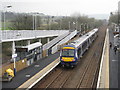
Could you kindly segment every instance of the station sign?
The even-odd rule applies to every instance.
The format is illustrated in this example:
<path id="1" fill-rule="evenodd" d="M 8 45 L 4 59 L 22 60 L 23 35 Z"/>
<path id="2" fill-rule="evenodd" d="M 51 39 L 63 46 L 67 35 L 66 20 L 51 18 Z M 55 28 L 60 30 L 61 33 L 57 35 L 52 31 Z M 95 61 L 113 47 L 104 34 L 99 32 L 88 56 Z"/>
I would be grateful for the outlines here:
<path id="1" fill-rule="evenodd" d="M 12 57 L 12 58 L 16 58 L 17 56 L 17 54 L 13 54 Z"/>

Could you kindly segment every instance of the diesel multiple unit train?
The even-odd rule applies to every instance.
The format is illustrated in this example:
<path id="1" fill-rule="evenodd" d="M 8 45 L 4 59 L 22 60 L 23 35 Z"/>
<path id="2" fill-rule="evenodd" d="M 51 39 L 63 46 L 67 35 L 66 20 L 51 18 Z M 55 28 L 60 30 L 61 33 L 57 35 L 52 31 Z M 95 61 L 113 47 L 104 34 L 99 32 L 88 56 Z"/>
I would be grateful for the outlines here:
<path id="1" fill-rule="evenodd" d="M 96 29 L 98 28 L 94 29 L 82 36 L 76 40 L 75 40 L 67 45 L 63 46 L 63 47 L 60 53 L 60 62 L 63 67 L 66 66 L 70 67 L 74 67 L 76 65 L 79 58 L 82 57 L 82 56 L 92 43 L 98 35 L 97 32 L 98 34 L 98 29 Z"/>

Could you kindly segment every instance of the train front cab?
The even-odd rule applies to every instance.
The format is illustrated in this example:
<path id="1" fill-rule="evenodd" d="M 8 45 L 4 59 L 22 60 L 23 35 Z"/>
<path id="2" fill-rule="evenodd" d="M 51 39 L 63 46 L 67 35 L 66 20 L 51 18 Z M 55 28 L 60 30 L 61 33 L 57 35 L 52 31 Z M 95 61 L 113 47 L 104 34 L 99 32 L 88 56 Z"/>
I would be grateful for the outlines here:
<path id="1" fill-rule="evenodd" d="M 78 58 L 77 55 L 76 51 L 77 52 L 75 48 L 76 47 L 63 47 L 62 51 L 61 52 L 60 58 L 61 64 L 63 67 L 72 67 L 76 66 Z"/>

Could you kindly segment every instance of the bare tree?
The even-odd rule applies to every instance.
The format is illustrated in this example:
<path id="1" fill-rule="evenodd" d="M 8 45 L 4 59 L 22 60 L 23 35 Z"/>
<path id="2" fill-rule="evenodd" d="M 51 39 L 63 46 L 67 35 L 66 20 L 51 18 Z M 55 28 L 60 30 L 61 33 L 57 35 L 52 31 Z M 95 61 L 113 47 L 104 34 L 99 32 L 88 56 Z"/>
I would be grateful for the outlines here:
<path id="1" fill-rule="evenodd" d="M 33 30 L 33 21 L 34 23 L 33 19 L 33 15 L 26 14 L 22 13 L 24 14 L 18 14 L 20 13 L 16 14 L 16 17 L 15 15 L 13 22 L 12 20 L 12 24 L 9 28 L 16 30 Z M 41 24 L 41 20 L 40 16 L 36 16 L 37 20 L 36 18 L 36 27 L 38 30 Z"/>

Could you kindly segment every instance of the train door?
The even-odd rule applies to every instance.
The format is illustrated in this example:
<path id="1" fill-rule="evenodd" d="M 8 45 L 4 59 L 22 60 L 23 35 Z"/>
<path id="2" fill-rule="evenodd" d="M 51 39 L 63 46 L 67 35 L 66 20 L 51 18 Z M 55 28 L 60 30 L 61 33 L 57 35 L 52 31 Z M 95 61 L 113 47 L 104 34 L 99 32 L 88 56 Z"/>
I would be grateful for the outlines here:
<path id="1" fill-rule="evenodd" d="M 81 47 L 79 47 L 77 51 L 78 57 L 78 59 L 81 55 Z"/>
<path id="2" fill-rule="evenodd" d="M 89 39 L 87 41 L 87 49 L 88 49 L 90 44 Z"/>
<path id="3" fill-rule="evenodd" d="M 85 41 L 82 45 L 82 52 L 84 53 L 86 51 L 87 47 L 87 41 Z"/>
<path id="4" fill-rule="evenodd" d="M 83 53 L 83 49 L 81 44 L 81 52 L 80 57 L 82 57 Z"/>
<path id="5" fill-rule="evenodd" d="M 90 38 L 91 42 L 91 44 L 94 40 L 94 36 L 93 34 Z"/>

